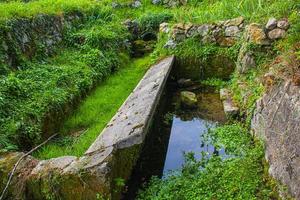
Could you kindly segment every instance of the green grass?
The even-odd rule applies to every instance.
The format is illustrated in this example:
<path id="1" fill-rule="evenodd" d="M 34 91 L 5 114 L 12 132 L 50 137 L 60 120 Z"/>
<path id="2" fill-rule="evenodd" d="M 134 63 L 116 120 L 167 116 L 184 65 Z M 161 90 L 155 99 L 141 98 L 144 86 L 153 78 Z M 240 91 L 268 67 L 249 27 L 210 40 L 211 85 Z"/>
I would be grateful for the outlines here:
<path id="1" fill-rule="evenodd" d="M 70 118 L 66 120 L 60 134 L 65 136 L 50 144 L 42 148 L 35 156 L 42 159 L 47 159 L 60 156 L 68 155 L 81 156 L 87 149 L 101 132 L 102 130 L 113 116 L 121 105 L 137 84 L 143 75 L 149 65 L 150 61 L 149 56 L 147 57 L 135 60 L 126 66 L 119 69 L 119 71 L 109 77 L 102 83 L 83 101 L 79 107 Z M 80 136 L 74 137 L 78 131 L 83 133 Z M 73 137 L 67 136 L 66 135 L 73 135 Z"/>
<path id="2" fill-rule="evenodd" d="M 296 9 L 300 2 L 299 0 L 243 0 L 239 1 L 235 0 L 201 0 L 203 1 L 193 0 L 189 1 L 188 5 L 180 7 L 172 8 L 166 8 L 163 6 L 152 5 L 150 0 L 142 0 L 142 6 L 137 9 L 116 9 L 116 13 L 117 13 L 124 18 L 138 18 L 149 13 L 156 14 L 165 12 L 166 13 L 172 13 L 174 16 L 174 22 L 179 22 L 209 23 L 232 18 L 240 16 L 244 16 L 248 21 L 255 22 L 265 22 L 270 16 L 277 17 L 287 17 L 292 9 Z M 112 1 L 107 0 L 103 3 L 109 5 Z"/>
<path id="3" fill-rule="evenodd" d="M 292 9 L 299 7 L 300 1 L 296 0 L 243 0 L 239 1 L 235 0 L 204 0 L 200 1 L 194 0 L 189 1 L 188 5 L 176 8 L 166 8 L 163 6 L 152 5 L 150 0 L 142 0 L 142 6 L 137 9 L 124 8 L 120 9 L 114 9 L 114 13 L 125 19 L 129 18 L 131 19 L 143 17 L 144 15 L 165 13 L 174 14 L 174 22 L 183 22 L 206 23 L 214 22 L 240 16 L 244 16 L 248 21 L 255 22 L 264 22 L 270 17 L 288 17 Z M 83 12 L 95 11 L 100 8 L 107 7 L 111 7 L 112 0 L 97 1 L 97 0 L 38 0 L 27 3 L 19 1 L 15 1 L 4 3 L 0 3 L 0 19 L 7 19 L 19 17 L 31 17 L 40 14 L 60 14 L 79 10 Z M 123 3 L 123 0 L 117 1 Z M 126 0 L 125 2 L 131 2 Z"/>
<path id="4" fill-rule="evenodd" d="M 83 12 L 92 11 L 90 10 L 95 10 L 100 7 L 101 4 L 96 0 L 41 0 L 31 1 L 29 3 L 25 3 L 21 1 L 10 2 L 4 3 L 0 3 L 0 20 L 22 17 L 31 17 L 40 14 L 58 15 L 62 14 L 66 12 L 78 11 L 79 10 Z"/>

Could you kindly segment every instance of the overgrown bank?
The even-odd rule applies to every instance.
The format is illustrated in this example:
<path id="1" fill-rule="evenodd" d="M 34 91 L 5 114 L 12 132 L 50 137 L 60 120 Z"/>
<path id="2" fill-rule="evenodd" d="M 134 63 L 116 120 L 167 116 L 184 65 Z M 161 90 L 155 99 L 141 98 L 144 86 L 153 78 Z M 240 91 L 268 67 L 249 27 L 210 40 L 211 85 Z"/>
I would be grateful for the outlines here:
<path id="1" fill-rule="evenodd" d="M 1 125 L 0 134 L 2 151 L 21 149 L 27 149 L 38 143 L 50 135 L 58 131 L 61 123 L 65 118 L 87 93 L 93 88 L 96 83 L 100 82 L 121 66 L 122 58 L 121 54 L 129 54 L 129 48 L 125 45 L 124 40 L 130 36 L 126 29 L 115 22 L 111 12 L 107 11 L 98 10 L 97 14 L 80 18 L 75 16 L 76 20 L 68 24 L 63 25 L 57 30 L 48 33 L 47 26 L 43 27 L 35 26 L 44 30 L 25 30 L 33 26 L 38 21 L 48 20 L 48 16 L 29 19 L 20 28 L 12 23 L 13 30 L 23 32 L 29 36 L 19 42 L 20 36 L 12 37 L 10 40 L 6 39 L 5 42 L 14 42 L 16 49 L 7 49 L 8 57 L 3 58 L 1 81 L 2 88 L 0 89 L 1 99 L 0 107 Z M 50 47 L 42 46 L 39 50 L 38 45 L 43 45 L 44 42 L 50 43 Z M 12 59 L 18 62 L 6 63 L 6 59 Z M 33 49 L 31 56 L 26 57 L 31 47 Z M 24 49 L 20 46 L 16 46 L 20 43 L 24 42 Z M 51 46 L 51 53 L 46 57 L 50 50 Z M 8 47 L 13 48 L 14 44 Z M 85 23 L 83 27 L 81 23 Z"/>
<path id="2" fill-rule="evenodd" d="M 97 87 L 93 93 L 89 95 L 74 113 L 70 117 L 65 123 L 61 130 L 62 137 L 57 138 L 53 143 L 46 146 L 37 153 L 37 158 L 46 159 L 67 155 L 81 156 L 89 147 L 94 141 L 128 96 L 142 77 L 147 68 L 151 62 L 149 57 L 145 57 L 130 62 L 128 61 L 125 62 L 125 66 L 120 67 L 120 69 Z"/>

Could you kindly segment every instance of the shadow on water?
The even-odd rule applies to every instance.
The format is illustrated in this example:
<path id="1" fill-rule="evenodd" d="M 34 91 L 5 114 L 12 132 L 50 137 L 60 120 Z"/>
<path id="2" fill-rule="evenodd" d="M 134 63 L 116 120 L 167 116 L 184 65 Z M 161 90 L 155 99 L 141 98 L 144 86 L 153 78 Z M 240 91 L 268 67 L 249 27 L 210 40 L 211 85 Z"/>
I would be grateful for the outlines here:
<path id="1" fill-rule="evenodd" d="M 200 159 L 203 153 L 212 155 L 213 154 L 222 155 L 226 153 L 224 149 L 218 150 L 211 144 L 204 142 L 201 136 L 207 132 L 209 128 L 215 127 L 220 123 L 224 123 L 226 119 L 221 101 L 218 93 L 216 93 L 214 88 L 207 88 L 196 85 L 190 88 L 178 88 L 175 81 L 169 80 L 153 120 L 151 128 L 148 134 L 140 157 L 129 181 L 127 183 L 122 200 L 131 200 L 135 199 L 138 190 L 142 188 L 152 176 L 164 177 L 171 171 L 180 170 L 185 160 L 184 153 L 195 152 L 195 158 Z M 188 109 L 180 107 L 180 92 L 183 90 L 193 91 L 197 96 L 198 103 L 196 109 Z"/>

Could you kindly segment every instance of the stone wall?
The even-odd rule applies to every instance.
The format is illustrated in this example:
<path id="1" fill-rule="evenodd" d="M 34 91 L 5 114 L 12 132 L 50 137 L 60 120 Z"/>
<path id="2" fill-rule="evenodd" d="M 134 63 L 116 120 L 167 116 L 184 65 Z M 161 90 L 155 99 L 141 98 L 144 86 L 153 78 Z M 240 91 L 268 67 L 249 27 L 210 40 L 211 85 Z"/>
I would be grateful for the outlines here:
<path id="1" fill-rule="evenodd" d="M 118 179 L 127 180 L 138 158 L 154 114 L 174 62 L 174 57 L 169 57 L 151 67 L 137 86 L 105 128 L 96 140 L 82 157 L 67 156 L 39 161 L 29 156 L 24 160 L 17 170 L 12 183 L 7 194 L 7 199 L 62 199 L 71 200 L 76 199 L 81 200 L 98 199 L 100 196 L 111 199 L 119 199 L 122 188 L 118 183 Z M 0 190 L 2 190 L 7 180 L 7 176 L 22 153 L 9 153 L 0 157 Z"/>
<path id="2" fill-rule="evenodd" d="M 269 163 L 270 164 L 269 173 L 278 180 L 280 180 L 283 184 L 287 185 L 289 190 L 296 199 L 300 199 L 300 191 L 299 187 L 300 183 L 300 111 L 300 87 L 293 85 L 290 81 L 286 81 L 275 87 L 268 93 L 264 95 L 261 99 L 257 101 L 257 107 L 252 120 L 252 128 L 257 136 L 258 136 L 264 140 L 266 149 L 265 156 Z"/>
<path id="3" fill-rule="evenodd" d="M 17 68 L 24 58 L 28 59 L 32 59 L 38 54 L 42 57 L 52 55 L 57 44 L 61 42 L 63 38 L 63 31 L 69 28 L 75 21 L 82 20 L 82 13 L 74 13 L 66 15 L 50 15 L 40 14 L 34 17 L 30 18 L 22 18 L 12 19 L 5 22 L 2 26 L 0 32 L 0 51 L 2 56 L 0 62 L 0 73 L 1 71 L 1 65 L 7 65 L 14 68 Z"/>
<path id="4" fill-rule="evenodd" d="M 271 175 L 285 185 L 286 185 L 290 194 L 297 199 L 300 199 L 300 192 L 299 188 L 300 180 L 300 123 L 300 84 L 299 79 L 300 75 L 299 71 L 300 61 L 293 50 L 290 50 L 287 55 L 283 55 L 277 56 L 269 70 L 263 77 L 263 83 L 266 89 L 266 93 L 257 102 L 256 109 L 254 113 L 251 126 L 255 134 L 262 139 L 265 143 L 266 152 L 265 156 L 270 165 L 269 172 Z M 283 192 L 281 195 L 286 196 L 287 192 Z"/>

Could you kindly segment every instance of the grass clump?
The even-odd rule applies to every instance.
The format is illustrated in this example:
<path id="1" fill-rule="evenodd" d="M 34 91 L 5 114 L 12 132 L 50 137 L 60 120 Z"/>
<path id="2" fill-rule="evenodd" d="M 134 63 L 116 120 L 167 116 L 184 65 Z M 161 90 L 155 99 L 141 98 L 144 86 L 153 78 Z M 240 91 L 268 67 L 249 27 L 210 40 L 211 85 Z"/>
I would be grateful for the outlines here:
<path id="1" fill-rule="evenodd" d="M 46 159 L 66 155 L 81 156 L 93 142 L 116 112 L 121 105 L 134 88 L 146 70 L 150 62 L 149 56 L 144 58 L 135 60 L 135 61 L 120 68 L 119 71 L 112 75 L 94 90 L 92 94 L 88 96 L 72 116 L 66 120 L 62 129 L 61 132 L 66 137 L 59 138 L 53 143 L 46 146 L 35 155 L 39 158 Z"/>

